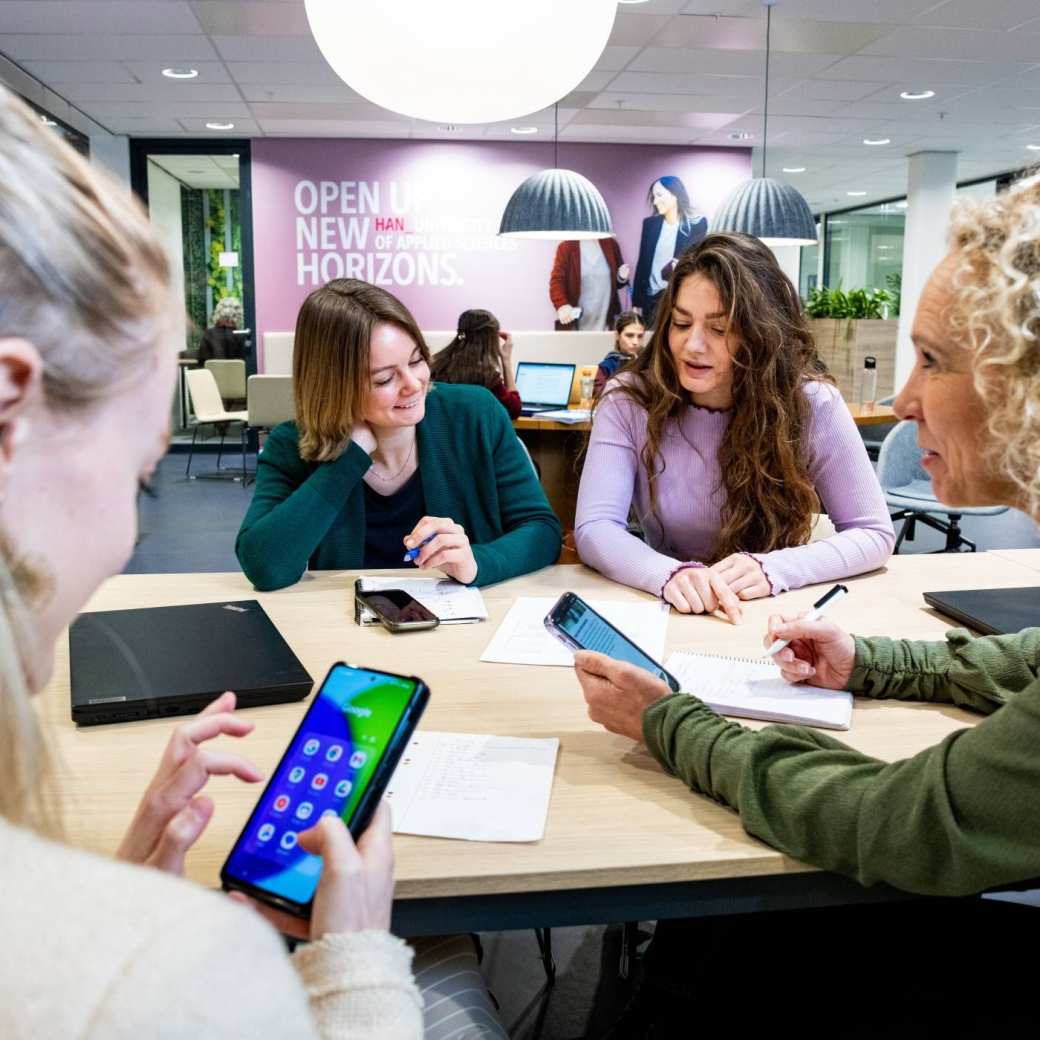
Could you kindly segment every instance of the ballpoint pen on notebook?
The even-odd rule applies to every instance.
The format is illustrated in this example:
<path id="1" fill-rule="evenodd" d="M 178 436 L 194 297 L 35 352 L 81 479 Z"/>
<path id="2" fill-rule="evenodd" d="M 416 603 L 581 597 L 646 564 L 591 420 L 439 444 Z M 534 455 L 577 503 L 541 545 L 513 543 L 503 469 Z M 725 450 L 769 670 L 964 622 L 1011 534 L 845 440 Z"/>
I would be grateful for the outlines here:
<path id="1" fill-rule="evenodd" d="M 434 539 L 440 532 L 434 532 L 413 548 L 406 550 L 403 557 L 403 562 L 413 562 L 421 552 L 421 548 Z"/>
<path id="2" fill-rule="evenodd" d="M 838 584 L 833 587 L 822 597 L 814 603 L 812 608 L 800 621 L 811 621 L 818 620 L 831 605 L 843 596 L 849 594 L 846 586 Z M 789 644 L 790 640 L 777 639 L 763 654 L 762 658 L 771 658 Z"/>

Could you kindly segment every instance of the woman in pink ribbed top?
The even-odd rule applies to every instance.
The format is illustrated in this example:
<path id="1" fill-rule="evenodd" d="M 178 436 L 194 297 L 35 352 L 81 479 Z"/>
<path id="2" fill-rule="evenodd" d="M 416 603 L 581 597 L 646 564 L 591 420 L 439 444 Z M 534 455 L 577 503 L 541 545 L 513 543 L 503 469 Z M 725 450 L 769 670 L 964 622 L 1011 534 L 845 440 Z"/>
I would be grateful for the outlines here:
<path id="1" fill-rule="evenodd" d="M 658 315 L 652 341 L 632 370 L 611 382 L 597 407 L 578 497 L 575 535 L 580 559 L 612 579 L 657 594 L 686 614 L 723 609 L 733 622 L 741 620 L 740 601 L 880 568 L 891 554 L 895 536 L 879 483 L 845 403 L 817 358 L 796 291 L 767 247 L 750 236 L 714 233 L 689 250 L 678 263 Z M 813 515 L 826 511 L 837 533 L 810 544 Z M 644 528 L 645 542 L 627 531 L 632 507 Z"/>

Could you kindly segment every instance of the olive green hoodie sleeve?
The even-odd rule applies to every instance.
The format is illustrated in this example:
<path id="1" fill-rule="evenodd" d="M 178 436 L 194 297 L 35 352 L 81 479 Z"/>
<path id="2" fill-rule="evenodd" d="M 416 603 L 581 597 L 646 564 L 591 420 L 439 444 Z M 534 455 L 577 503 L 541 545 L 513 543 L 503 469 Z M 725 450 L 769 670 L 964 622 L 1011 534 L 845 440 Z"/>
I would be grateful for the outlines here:
<path id="1" fill-rule="evenodd" d="M 1016 636 L 972 640 L 959 631 L 949 633 L 947 645 L 856 639 L 857 661 L 852 683 L 869 695 L 943 700 L 994 712 L 979 725 L 958 731 L 910 759 L 888 763 L 869 757 L 814 729 L 776 725 L 754 732 L 718 716 L 694 696 L 679 694 L 663 698 L 644 712 L 644 733 L 649 749 L 666 768 L 692 787 L 738 810 L 746 831 L 795 858 L 853 877 L 865 886 L 881 882 L 922 894 L 961 895 L 1040 876 L 1040 685 L 1036 675 L 1038 631 L 1030 629 Z"/>

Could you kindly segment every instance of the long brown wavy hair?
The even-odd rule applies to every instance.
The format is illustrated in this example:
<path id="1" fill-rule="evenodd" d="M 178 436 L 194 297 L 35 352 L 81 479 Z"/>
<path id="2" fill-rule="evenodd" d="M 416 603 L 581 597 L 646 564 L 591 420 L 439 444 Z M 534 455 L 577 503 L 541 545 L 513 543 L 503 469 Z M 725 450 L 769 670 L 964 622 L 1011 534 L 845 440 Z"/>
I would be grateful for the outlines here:
<path id="1" fill-rule="evenodd" d="M 691 400 L 681 384 L 669 344 L 673 302 L 685 280 L 698 274 L 709 279 L 718 292 L 727 320 L 727 336 L 733 352 L 732 417 L 719 451 L 719 466 L 726 499 L 721 512 L 721 528 L 711 563 L 737 552 L 765 552 L 808 542 L 819 501 L 808 467 L 806 440 L 810 408 L 803 388 L 808 381 L 834 382 L 819 357 L 796 290 L 769 249 L 760 240 L 743 234 L 715 233 L 688 249 L 677 263 L 657 315 L 651 342 L 626 368 L 632 377 L 612 384 L 607 393 L 625 393 L 647 413 L 647 435 L 641 458 L 648 474 L 651 510 L 656 514 L 656 485 L 665 469 L 659 450 L 667 424 L 680 421 Z"/>
<path id="2" fill-rule="evenodd" d="M 431 377 L 437 381 L 478 385 L 493 390 L 503 382 L 503 366 L 501 352 L 500 325 L 495 315 L 486 310 L 472 309 L 463 312 L 458 319 L 456 335 L 451 342 L 436 354 L 431 365 Z"/>

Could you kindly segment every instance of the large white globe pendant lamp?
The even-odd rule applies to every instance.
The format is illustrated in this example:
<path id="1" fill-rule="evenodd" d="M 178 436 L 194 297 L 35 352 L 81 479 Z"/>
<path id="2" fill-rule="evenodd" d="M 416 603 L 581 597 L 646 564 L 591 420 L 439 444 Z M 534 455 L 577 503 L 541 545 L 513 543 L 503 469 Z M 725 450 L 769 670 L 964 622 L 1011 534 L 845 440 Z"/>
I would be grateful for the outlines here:
<path id="1" fill-rule="evenodd" d="M 614 22 L 617 0 L 388 0 L 305 0 L 306 12 L 315 41 L 333 70 L 355 91 L 373 103 L 403 115 L 432 122 L 466 124 L 495 122 L 518 118 L 546 108 L 575 88 L 589 73 L 602 54 Z"/>

